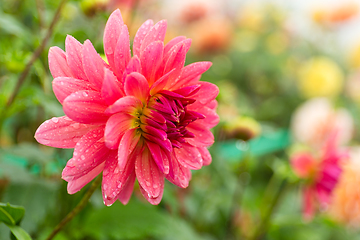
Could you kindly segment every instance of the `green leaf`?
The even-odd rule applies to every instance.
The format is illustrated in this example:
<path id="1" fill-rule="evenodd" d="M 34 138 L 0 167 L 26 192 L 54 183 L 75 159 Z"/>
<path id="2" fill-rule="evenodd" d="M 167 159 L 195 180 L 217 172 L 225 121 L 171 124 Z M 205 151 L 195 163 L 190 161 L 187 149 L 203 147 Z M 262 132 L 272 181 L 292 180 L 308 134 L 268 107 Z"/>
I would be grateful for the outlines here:
<path id="1" fill-rule="evenodd" d="M 16 238 L 16 239 L 21 240 L 30 240 L 32 239 L 28 233 L 23 229 L 19 226 L 15 225 L 10 225 L 6 224 L 9 228 L 12 233 Z"/>
<path id="2" fill-rule="evenodd" d="M 253 156 L 260 156 L 284 149 L 290 144 L 290 136 L 289 131 L 285 130 L 279 130 L 279 131 L 262 135 L 261 136 L 251 140 L 248 142 L 237 140 L 228 141 L 223 143 L 219 145 L 219 151 L 221 156 L 229 161 L 235 162 L 242 160 L 245 155 L 249 154 Z"/>
<path id="3" fill-rule="evenodd" d="M 14 225 L 19 224 L 24 215 L 25 211 L 25 210 L 22 206 L 10 205 L 9 203 L 5 204 L 4 203 L 0 203 L 0 222 L 3 222 L 8 225 Z"/>

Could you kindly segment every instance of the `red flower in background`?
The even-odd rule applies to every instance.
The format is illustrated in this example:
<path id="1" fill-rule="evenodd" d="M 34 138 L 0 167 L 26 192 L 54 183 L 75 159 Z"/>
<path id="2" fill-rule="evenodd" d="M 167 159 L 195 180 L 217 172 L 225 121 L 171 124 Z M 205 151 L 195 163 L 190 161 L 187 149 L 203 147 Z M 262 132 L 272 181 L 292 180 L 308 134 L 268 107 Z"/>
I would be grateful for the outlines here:
<path id="1" fill-rule="evenodd" d="M 62 178 L 68 182 L 68 192 L 72 194 L 78 191 L 103 171 L 102 190 L 104 203 L 109 206 L 118 199 L 124 204 L 128 202 L 132 193 L 136 177 L 143 195 L 151 204 L 158 204 L 162 199 L 165 178 L 183 188 L 187 187 L 191 176 L 190 169 L 198 169 L 211 163 L 211 157 L 207 149 L 215 141 L 210 129 L 218 123 L 219 118 L 215 111 L 217 104 L 215 99 L 219 90 L 214 84 L 199 81 L 201 75 L 211 67 L 211 62 L 198 62 L 184 66 L 186 54 L 192 41 L 184 37 L 177 37 L 163 45 L 167 25 L 165 20 L 155 24 L 150 20 L 146 21 L 139 29 L 134 39 L 132 58 L 128 29 L 122 19 L 120 11 L 116 10 L 111 15 L 106 25 L 104 35 L 104 49 L 108 64 L 99 56 L 89 40 L 82 44 L 69 35 L 65 42 L 65 52 L 57 47 L 52 47 L 49 52 L 49 67 L 54 78 L 53 89 L 56 96 L 62 105 L 66 116 L 47 120 L 36 130 L 35 139 L 45 145 L 61 148 L 74 148 L 73 158 L 69 160 L 62 174 Z"/>
<path id="2" fill-rule="evenodd" d="M 336 144 L 336 138 L 334 135 L 329 138 L 321 152 L 320 156 L 316 156 L 308 152 L 301 152 L 294 154 L 291 158 L 291 164 L 294 171 L 300 178 L 307 180 L 303 190 L 303 211 L 305 219 L 311 219 L 317 206 L 321 208 L 325 208 L 329 205 L 333 191 L 339 180 L 342 170 L 342 164 L 348 157 L 347 151 L 341 150 L 339 148 Z"/>

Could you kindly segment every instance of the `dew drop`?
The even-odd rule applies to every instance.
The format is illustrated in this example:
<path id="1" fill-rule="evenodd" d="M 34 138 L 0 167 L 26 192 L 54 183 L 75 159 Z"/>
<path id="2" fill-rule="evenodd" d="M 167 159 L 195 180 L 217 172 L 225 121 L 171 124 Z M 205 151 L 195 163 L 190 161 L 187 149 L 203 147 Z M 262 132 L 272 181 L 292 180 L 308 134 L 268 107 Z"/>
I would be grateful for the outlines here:
<path id="1" fill-rule="evenodd" d="M 145 185 L 149 187 L 150 186 L 150 182 L 148 181 L 144 182 L 147 184 Z"/>
<path id="2" fill-rule="evenodd" d="M 80 127 L 80 123 L 75 123 L 72 125 L 75 129 L 79 129 Z"/>
<path id="3" fill-rule="evenodd" d="M 83 96 L 86 97 L 88 97 L 88 94 L 85 92 L 83 92 Z"/>
<path id="4" fill-rule="evenodd" d="M 52 122 L 57 123 L 59 122 L 59 119 L 55 117 L 54 116 L 51 120 Z"/>
<path id="5" fill-rule="evenodd" d="M 119 169 L 118 168 L 119 167 L 115 168 L 114 172 L 115 174 L 119 173 Z"/>
<path id="6" fill-rule="evenodd" d="M 81 155 L 81 160 L 85 160 L 85 156 L 83 155 Z"/>

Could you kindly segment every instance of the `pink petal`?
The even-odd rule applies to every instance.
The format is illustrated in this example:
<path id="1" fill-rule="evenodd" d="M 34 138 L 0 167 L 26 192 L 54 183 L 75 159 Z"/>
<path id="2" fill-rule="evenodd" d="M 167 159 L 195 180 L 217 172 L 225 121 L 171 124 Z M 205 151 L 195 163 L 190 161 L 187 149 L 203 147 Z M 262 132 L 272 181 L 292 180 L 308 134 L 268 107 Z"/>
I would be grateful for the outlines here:
<path id="1" fill-rule="evenodd" d="M 214 84 L 207 82 L 198 82 L 200 83 L 197 83 L 201 85 L 199 91 L 190 97 L 197 100 L 196 101 L 193 105 L 192 107 L 195 108 L 200 108 L 204 105 L 208 104 L 209 103 L 213 100 L 215 99 L 219 92 L 219 91 L 218 87 Z"/>
<path id="2" fill-rule="evenodd" d="M 174 152 L 172 152 L 170 163 L 170 165 L 169 174 L 165 176 L 169 181 L 178 186 L 182 188 L 186 188 L 188 185 L 191 178 L 191 173 L 189 169 L 185 167 L 180 164 L 179 163 L 176 157 Z"/>
<path id="3" fill-rule="evenodd" d="M 105 73 L 104 80 L 101 91 L 101 95 L 105 102 L 109 105 L 113 104 L 113 103 L 124 95 L 123 91 L 121 90 L 122 86 L 122 85 L 113 74 L 111 70 L 107 69 L 105 69 Z"/>
<path id="4" fill-rule="evenodd" d="M 59 148 L 74 148 L 79 139 L 89 131 L 97 127 L 97 125 L 93 125 L 81 124 L 72 120 L 66 116 L 62 116 L 64 117 L 54 118 L 46 121 L 40 125 L 35 134 L 35 139 L 40 143 L 49 146 Z"/>
<path id="5" fill-rule="evenodd" d="M 160 146 L 152 142 L 148 141 L 146 141 L 146 143 L 153 158 L 162 173 L 167 174 L 169 173 L 169 157 Z"/>
<path id="6" fill-rule="evenodd" d="M 163 42 L 159 41 L 155 41 L 157 42 L 153 42 L 146 47 L 144 51 L 141 52 L 141 56 L 140 58 L 142 70 L 142 73 L 145 77 L 149 83 L 149 87 L 150 86 L 154 83 L 156 79 L 154 79 L 156 73 L 162 61 L 163 55 Z"/>
<path id="7" fill-rule="evenodd" d="M 180 77 L 169 86 L 169 90 L 173 90 L 191 85 L 197 84 L 197 82 L 202 73 L 206 72 L 211 66 L 213 64 L 210 62 L 195 62 L 184 67 L 182 70 Z"/>
<path id="8" fill-rule="evenodd" d="M 101 94 L 98 92 L 87 90 L 79 91 L 72 94 L 65 99 L 63 103 L 63 109 L 66 115 L 73 120 L 78 122 L 91 124 L 98 123 L 103 123 L 109 118 L 104 112 L 107 107 L 101 97 Z"/>
<path id="9" fill-rule="evenodd" d="M 128 75 L 125 80 L 124 87 L 125 92 L 128 96 L 130 95 L 135 97 L 139 99 L 144 102 L 146 101 L 149 95 L 149 87 L 148 83 L 146 79 L 142 74 L 135 72 Z"/>
<path id="10" fill-rule="evenodd" d="M 168 82 L 170 77 L 174 71 L 174 69 L 168 72 L 160 78 L 151 86 L 150 95 L 152 96 L 156 94 L 158 92 L 162 90 L 166 86 Z"/>
<path id="11" fill-rule="evenodd" d="M 117 113 L 113 115 L 108 119 L 108 120 L 105 127 L 105 143 L 108 148 L 112 149 L 116 149 L 119 147 L 120 141 L 126 130 L 130 129 L 133 121 L 134 121 L 134 117 L 130 115 L 123 113 Z"/>
<path id="12" fill-rule="evenodd" d="M 117 197 L 120 202 L 125 205 L 128 203 L 131 197 L 133 190 L 136 177 L 136 176 L 135 172 L 132 172 L 128 179 L 126 183 L 120 192 Z"/>
<path id="13" fill-rule="evenodd" d="M 137 98 L 133 96 L 126 96 L 117 100 L 114 104 L 110 106 L 106 109 L 105 113 L 109 114 L 113 114 L 119 112 L 132 114 L 135 113 L 136 109 L 142 107 L 142 102 Z"/>
<path id="14" fill-rule="evenodd" d="M 205 126 L 208 128 L 211 128 L 215 126 L 219 123 L 219 117 L 215 110 L 208 108 L 210 107 L 204 106 L 200 108 L 196 108 L 198 109 L 194 110 L 195 111 L 205 116 L 205 118 L 203 119 L 198 119 L 196 122 Z M 190 106 L 189 104 L 188 110 L 193 110 L 192 106 L 194 104 L 191 104 Z"/>
<path id="15" fill-rule="evenodd" d="M 164 55 L 167 55 L 171 48 L 180 42 L 184 41 L 187 38 L 184 36 L 178 36 L 172 39 L 165 45 L 164 50 Z"/>
<path id="16" fill-rule="evenodd" d="M 191 169 L 196 170 L 201 169 L 201 168 L 203 164 L 203 160 L 201 154 L 197 148 L 190 145 L 186 143 L 181 144 L 182 148 L 174 148 L 174 149 L 178 162 L 185 167 Z"/>
<path id="17" fill-rule="evenodd" d="M 128 29 L 126 25 L 124 25 L 121 30 L 121 33 L 118 39 L 114 55 L 115 71 L 119 79 L 122 75 L 131 57 L 130 46 L 130 42 Z"/>
<path id="18" fill-rule="evenodd" d="M 65 52 L 61 49 L 57 47 L 51 47 L 49 50 L 48 59 L 49 63 L 49 67 L 53 78 L 62 77 L 73 77 L 71 70 L 68 65 Z"/>
<path id="19" fill-rule="evenodd" d="M 147 200 L 147 201 L 153 205 L 158 205 L 160 203 L 163 196 L 164 187 L 163 186 L 160 190 L 160 192 L 158 196 L 154 198 L 148 194 L 144 188 L 140 185 L 140 191 L 142 194 Z"/>
<path id="20" fill-rule="evenodd" d="M 159 196 L 161 192 L 161 190 L 164 186 L 164 175 L 160 172 L 147 147 L 145 147 L 143 153 L 137 156 L 135 163 L 135 170 L 136 174 L 139 184 L 146 192 L 150 198 L 155 198 Z"/>
<path id="21" fill-rule="evenodd" d="M 67 62 L 69 67 L 75 78 L 85 80 L 87 80 L 87 77 L 83 69 L 82 59 L 83 51 L 83 45 L 79 42 L 73 37 L 69 35 L 67 35 L 65 42 L 66 56 Z"/>
<path id="22" fill-rule="evenodd" d="M 153 26 L 154 22 L 150 19 L 149 19 L 142 24 L 138 30 L 134 38 L 133 47 L 133 55 L 136 56 L 140 57 L 140 48 L 145 37 Z"/>
<path id="23" fill-rule="evenodd" d="M 102 191 L 104 203 L 108 206 L 115 202 L 119 194 L 125 187 L 131 176 L 134 171 L 136 154 L 133 154 L 129 159 L 123 171 L 119 169 L 117 156 L 118 157 L 117 151 L 112 151 L 112 158 L 108 158 L 105 162 L 103 173 L 102 187 Z"/>
<path id="24" fill-rule="evenodd" d="M 85 175 L 102 163 L 103 163 L 110 153 L 110 151 L 105 145 L 103 140 L 104 132 L 104 126 L 102 126 L 97 128 L 90 131 L 81 138 L 77 143 L 74 150 L 73 158 L 68 161 L 62 173 L 62 178 L 66 181 L 70 181 Z"/>
<path id="25" fill-rule="evenodd" d="M 214 137 L 210 130 L 207 129 L 207 128 L 200 124 L 196 122 L 192 122 L 194 123 L 190 123 L 187 127 L 188 130 L 196 136 L 193 138 L 187 138 L 186 141 L 190 144 L 196 147 L 206 147 L 212 145 L 214 142 Z"/>
<path id="26" fill-rule="evenodd" d="M 119 169 L 122 170 L 124 169 L 126 165 L 129 160 L 129 156 L 131 155 L 138 143 L 141 135 L 137 133 L 137 129 L 130 129 L 126 131 L 121 139 L 118 150 L 118 161 Z"/>
<path id="27" fill-rule="evenodd" d="M 92 83 L 99 91 L 102 87 L 102 85 L 104 77 L 104 64 L 102 59 L 98 53 L 96 51 L 92 44 L 89 40 L 86 40 L 83 47 L 83 67 L 86 75 L 90 83 Z"/>
<path id="28" fill-rule="evenodd" d="M 139 58 L 137 56 L 133 56 L 135 57 L 131 58 L 127 66 L 123 75 L 123 79 L 125 80 L 126 76 L 133 72 L 139 72 L 140 74 L 141 70 L 141 64 Z"/>
<path id="29" fill-rule="evenodd" d="M 114 56 L 116 49 L 116 48 L 124 23 L 122 19 L 121 13 L 119 9 L 116 9 L 110 16 L 107 22 L 105 27 L 103 40 L 104 44 L 104 51 L 110 66 L 114 71 L 116 68 L 116 64 L 117 64 L 114 60 Z"/>
<path id="30" fill-rule="evenodd" d="M 170 50 L 169 55 L 164 58 L 164 61 L 166 58 L 166 63 L 163 72 L 166 73 L 172 70 L 174 70 L 170 78 L 172 81 L 179 77 L 180 74 L 184 66 L 186 55 L 186 48 L 185 43 L 181 43 L 176 45 Z"/>
<path id="31" fill-rule="evenodd" d="M 203 166 L 206 166 L 211 164 L 212 160 L 212 159 L 211 155 L 206 147 L 199 147 L 198 150 L 200 153 L 202 157 L 203 161 Z"/>
<path id="32" fill-rule="evenodd" d="M 154 42 L 159 41 L 163 43 L 165 36 L 167 27 L 167 23 L 166 20 L 161 20 L 153 26 L 144 38 L 144 39 L 141 44 L 140 51 L 141 52 L 145 51 L 145 50 L 150 44 Z"/>
<path id="33" fill-rule="evenodd" d="M 97 176 L 100 174 L 104 167 L 104 163 L 102 163 L 88 173 L 87 174 L 75 179 L 69 181 L 67 186 L 67 190 L 69 194 L 73 194 L 81 190 L 83 187 Z"/>
<path id="34" fill-rule="evenodd" d="M 73 93 L 83 90 L 95 90 L 92 86 L 88 81 L 81 80 L 70 77 L 58 77 L 53 80 L 52 84 L 54 93 L 60 103 L 63 103 L 64 99 Z"/>

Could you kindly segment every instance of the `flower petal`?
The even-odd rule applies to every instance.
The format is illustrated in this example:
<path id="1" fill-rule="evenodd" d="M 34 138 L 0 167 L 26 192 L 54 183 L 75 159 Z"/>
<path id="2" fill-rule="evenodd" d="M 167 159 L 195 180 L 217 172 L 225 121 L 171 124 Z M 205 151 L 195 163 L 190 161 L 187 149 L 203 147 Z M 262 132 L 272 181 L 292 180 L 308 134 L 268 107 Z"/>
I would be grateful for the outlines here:
<path id="1" fill-rule="evenodd" d="M 53 78 L 62 77 L 73 77 L 73 75 L 70 68 L 69 67 L 66 59 L 66 55 L 64 51 L 58 47 L 51 47 L 49 50 L 48 58 L 49 66 Z"/>
<path id="2" fill-rule="evenodd" d="M 103 61 L 99 54 L 96 51 L 92 44 L 89 40 L 86 40 L 83 46 L 83 67 L 86 75 L 90 83 L 92 83 L 99 91 L 102 87 L 102 85 L 104 77 L 104 70 L 105 66 Z"/>
<path id="3" fill-rule="evenodd" d="M 107 69 L 105 69 L 105 73 L 104 80 L 101 91 L 101 95 L 105 102 L 109 105 L 113 104 L 114 102 L 123 96 L 124 96 L 124 94 L 122 90 L 122 85 L 113 74 L 111 70 Z"/>
<path id="4" fill-rule="evenodd" d="M 118 39 L 114 55 L 115 71 L 118 77 L 121 79 L 123 73 L 131 57 L 130 46 L 129 32 L 127 27 L 128 26 L 124 25 L 121 30 L 121 33 Z"/>
<path id="5" fill-rule="evenodd" d="M 176 81 L 172 82 L 168 88 L 168 89 L 173 90 L 191 85 L 197 84 L 197 82 L 201 75 L 205 72 L 211 67 L 212 63 L 210 62 L 196 62 L 186 66 L 183 68 L 180 76 Z"/>
<path id="6" fill-rule="evenodd" d="M 191 146 L 190 144 L 185 143 L 181 144 L 182 148 L 174 148 L 174 149 L 178 162 L 185 167 L 191 169 L 196 170 L 201 169 L 201 168 L 203 164 L 203 160 L 201 155 L 199 151 L 196 147 Z"/>
<path id="7" fill-rule="evenodd" d="M 120 192 L 117 197 L 120 202 L 125 205 L 128 203 L 131 197 L 133 190 L 136 177 L 135 171 L 133 171 L 130 175 L 127 181 L 124 186 Z"/>
<path id="8" fill-rule="evenodd" d="M 118 161 L 119 169 L 122 170 L 124 169 L 126 165 L 129 160 L 129 158 L 137 145 L 139 141 L 141 135 L 136 133 L 136 129 L 128 129 L 124 134 L 121 139 L 118 150 Z"/>
<path id="9" fill-rule="evenodd" d="M 187 38 L 184 36 L 178 36 L 172 39 L 165 45 L 164 50 L 164 55 L 167 55 L 172 47 L 179 43 L 180 42 L 184 41 Z"/>
<path id="10" fill-rule="evenodd" d="M 214 137 L 210 130 L 207 129 L 207 128 L 200 124 L 196 122 L 192 122 L 194 123 L 190 123 L 187 127 L 187 130 L 194 134 L 196 136 L 193 138 L 187 138 L 186 141 L 190 144 L 196 147 L 206 147 L 212 145 L 214 142 Z"/>
<path id="11" fill-rule="evenodd" d="M 133 55 L 136 56 L 140 57 L 140 49 L 143 41 L 145 37 L 153 26 L 154 24 L 152 20 L 150 19 L 149 19 L 142 24 L 138 30 L 134 38 L 133 47 Z"/>
<path id="12" fill-rule="evenodd" d="M 142 194 L 147 200 L 147 201 L 153 205 L 158 205 L 161 201 L 161 200 L 163 196 L 164 188 L 163 186 L 160 190 L 160 192 L 158 196 L 154 198 L 149 195 L 144 188 L 140 185 L 140 191 Z"/>
<path id="13" fill-rule="evenodd" d="M 121 33 L 124 23 L 119 9 L 116 9 L 110 16 L 107 22 L 105 27 L 103 40 L 104 46 L 104 51 L 110 66 L 114 71 L 116 68 L 116 63 L 114 60 L 114 56 L 119 37 Z"/>
<path id="14" fill-rule="evenodd" d="M 118 161 L 117 157 L 118 157 L 117 151 L 112 151 L 113 158 L 108 158 L 105 163 L 103 174 L 102 187 L 102 191 L 104 203 L 108 206 L 115 202 L 119 194 L 126 186 L 126 184 L 130 178 L 132 173 L 134 172 L 135 162 L 135 156 L 138 154 L 132 154 L 129 158 L 129 160 L 126 165 L 123 171 L 119 170 Z"/>
<path id="15" fill-rule="evenodd" d="M 202 157 L 203 161 L 203 166 L 211 165 L 209 164 L 212 162 L 212 158 L 211 155 L 206 147 L 199 147 L 198 150 L 200 153 Z"/>
<path id="16" fill-rule="evenodd" d="M 140 59 L 141 63 L 142 73 L 147 80 L 150 87 L 155 81 L 155 75 L 159 67 L 162 62 L 163 54 L 163 42 L 159 41 L 155 41 L 157 42 L 153 42 L 146 47 L 141 53 Z"/>
<path id="17" fill-rule="evenodd" d="M 159 196 L 161 190 L 164 186 L 164 175 L 160 172 L 147 147 L 145 147 L 143 153 L 137 156 L 135 163 L 135 170 L 136 174 L 139 184 L 146 192 L 150 198 L 155 198 Z"/>
<path id="18" fill-rule="evenodd" d="M 196 101 L 193 105 L 192 107 L 195 108 L 200 108 L 205 105 L 209 103 L 213 100 L 215 99 L 219 92 L 219 91 L 218 87 L 214 84 L 207 82 L 198 82 L 200 83 L 197 83 L 201 85 L 199 91 L 190 97 L 197 100 Z"/>
<path id="19" fill-rule="evenodd" d="M 95 90 L 92 86 L 88 81 L 81 80 L 70 77 L 58 77 L 53 80 L 52 84 L 54 93 L 60 103 L 63 103 L 64 99 L 73 93 L 78 91 L 85 90 Z"/>
<path id="20" fill-rule="evenodd" d="M 180 164 L 179 163 L 176 157 L 174 152 L 172 152 L 171 157 L 170 163 L 169 174 L 165 176 L 169 181 L 178 186 L 182 188 L 186 188 L 188 185 L 191 178 L 191 173 L 189 169 L 185 167 Z"/>
<path id="21" fill-rule="evenodd" d="M 81 190 L 83 187 L 97 176 L 100 174 L 104 167 L 104 163 L 103 163 L 99 165 L 86 174 L 81 176 L 81 177 L 71 180 L 68 181 L 67 190 L 69 194 L 73 194 Z"/>
<path id="22" fill-rule="evenodd" d="M 126 96 L 117 100 L 114 104 L 110 106 L 106 109 L 105 113 L 109 114 L 113 114 L 118 112 L 127 113 L 131 114 L 135 112 L 137 108 L 142 107 L 142 102 L 137 98 L 133 96 Z"/>
<path id="23" fill-rule="evenodd" d="M 73 37 L 69 35 L 67 35 L 65 42 L 66 55 L 66 59 L 69 67 L 75 78 L 85 80 L 87 80 L 87 77 L 83 69 L 82 59 L 83 51 L 83 45 L 79 42 Z"/>
<path id="24" fill-rule="evenodd" d="M 62 173 L 62 178 L 67 181 L 70 181 L 85 175 L 93 169 L 105 161 L 106 157 L 109 155 L 110 151 L 105 145 L 103 140 L 104 132 L 104 125 L 90 131 L 81 138 L 77 143 L 74 150 L 73 158 L 68 161 Z"/>
<path id="25" fill-rule="evenodd" d="M 91 130 L 97 127 L 97 125 L 93 125 L 81 124 L 72 120 L 66 116 L 62 116 L 64 117 L 54 118 L 46 121 L 40 125 L 35 134 L 35 139 L 40 143 L 48 146 L 60 148 L 74 148 L 76 144 L 80 139 L 84 135 Z"/>
<path id="26" fill-rule="evenodd" d="M 123 75 L 123 80 L 125 80 L 126 76 L 133 72 L 139 72 L 140 74 L 141 70 L 141 65 L 140 60 L 137 56 L 133 56 L 135 57 L 131 58 L 127 66 Z"/>
<path id="27" fill-rule="evenodd" d="M 126 77 L 124 85 L 125 94 L 129 96 L 130 95 L 135 97 L 139 99 L 144 102 L 145 102 L 149 95 L 149 87 L 148 83 L 146 79 L 142 74 L 135 72 L 133 72 Z"/>
<path id="28" fill-rule="evenodd" d="M 171 76 L 175 69 L 172 70 L 168 72 L 157 80 L 156 81 L 151 87 L 150 94 L 151 96 L 155 95 L 155 94 L 163 89 L 167 84 L 169 80 L 170 76 Z"/>
<path id="29" fill-rule="evenodd" d="M 109 118 L 106 124 L 104 138 L 105 136 L 105 143 L 108 148 L 112 149 L 116 149 L 119 147 L 120 141 L 125 132 L 126 131 L 131 128 L 131 125 L 134 119 L 134 117 L 130 115 L 123 113 L 120 112 L 113 115 Z"/>
<path id="30" fill-rule="evenodd" d="M 79 91 L 72 94 L 65 99 L 63 103 L 63 109 L 66 115 L 73 120 L 83 123 L 87 123 L 91 124 L 98 123 L 103 123 L 109 118 L 104 112 L 107 107 L 101 97 L 101 94 L 98 92 L 87 90 L 83 91 Z"/>
<path id="31" fill-rule="evenodd" d="M 167 27 L 167 23 L 166 20 L 161 20 L 153 26 L 144 38 L 144 39 L 141 44 L 140 51 L 141 52 L 142 52 L 152 43 L 158 41 L 163 42 L 165 37 Z"/>
<path id="32" fill-rule="evenodd" d="M 153 158 L 162 173 L 167 174 L 169 173 L 169 157 L 161 147 L 160 149 L 160 146 L 152 142 L 148 141 L 146 141 L 146 143 Z"/>

